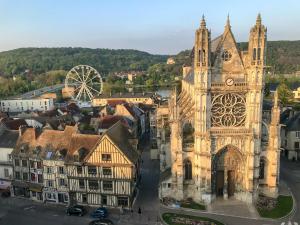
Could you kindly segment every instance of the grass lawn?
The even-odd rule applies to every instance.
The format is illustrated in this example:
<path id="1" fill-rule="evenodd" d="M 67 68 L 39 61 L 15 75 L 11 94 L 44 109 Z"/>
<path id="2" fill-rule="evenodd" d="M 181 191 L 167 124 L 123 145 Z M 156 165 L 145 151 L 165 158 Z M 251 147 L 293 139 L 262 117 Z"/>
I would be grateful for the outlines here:
<path id="1" fill-rule="evenodd" d="M 208 221 L 214 223 L 211 225 L 224 225 L 224 224 L 220 222 L 206 217 L 202 217 L 192 216 L 182 214 L 168 213 L 164 213 L 162 216 L 163 219 L 167 224 L 172 225 L 181 225 L 186 224 L 184 223 L 177 222 L 179 223 L 173 222 L 173 220 L 174 218 L 185 219 L 185 218 L 190 220 L 199 222 L 202 221 Z M 191 224 L 192 223 L 185 223 L 187 224 Z"/>
<path id="2" fill-rule="evenodd" d="M 195 202 L 191 201 L 193 202 L 187 202 L 181 203 L 181 204 L 180 206 L 184 208 L 187 208 L 200 210 L 204 210 L 206 209 L 205 205 L 199 204 Z"/>
<path id="3" fill-rule="evenodd" d="M 271 210 L 265 210 L 257 208 L 258 212 L 259 212 L 260 216 L 268 218 L 274 218 L 272 219 L 280 218 L 286 215 L 292 210 L 293 206 L 293 198 L 290 196 L 278 196 L 278 200 L 277 204 L 275 208 Z"/>

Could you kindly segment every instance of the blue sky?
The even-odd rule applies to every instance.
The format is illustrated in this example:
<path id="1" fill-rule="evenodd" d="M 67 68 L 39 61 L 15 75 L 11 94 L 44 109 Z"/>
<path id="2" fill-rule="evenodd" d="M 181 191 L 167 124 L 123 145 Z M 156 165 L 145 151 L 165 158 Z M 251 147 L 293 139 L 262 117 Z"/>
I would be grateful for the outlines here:
<path id="1" fill-rule="evenodd" d="M 263 23 L 268 27 L 268 40 L 300 40 L 300 0 L 252 0 L 248 1 L 238 0 L 116 0 L 0 0 L 0 51 L 23 47 L 79 47 L 102 48 L 128 48 L 141 50 L 159 54 L 175 54 L 182 50 L 192 48 L 195 30 L 199 25 L 202 14 L 205 14 L 207 25 L 212 30 L 212 37 L 218 36 L 223 30 L 227 15 L 230 14 L 231 25 L 237 41 L 247 41 L 250 28 L 254 23 L 258 11 L 262 14 Z"/>

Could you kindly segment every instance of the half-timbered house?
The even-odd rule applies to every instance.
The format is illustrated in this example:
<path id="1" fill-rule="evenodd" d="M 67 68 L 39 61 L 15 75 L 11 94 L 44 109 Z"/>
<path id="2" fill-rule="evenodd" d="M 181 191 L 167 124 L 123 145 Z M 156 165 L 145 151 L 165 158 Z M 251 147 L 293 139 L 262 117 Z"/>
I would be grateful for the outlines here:
<path id="1" fill-rule="evenodd" d="M 75 146 L 71 147 L 66 158 L 67 170 L 69 181 L 70 197 L 70 201 L 83 204 L 92 205 L 101 205 L 113 207 L 121 206 L 130 208 L 136 193 L 136 187 L 139 175 L 139 154 L 136 149 L 137 141 L 132 136 L 124 125 L 119 121 L 101 135 L 99 139 L 95 138 L 86 139 L 86 137 L 78 137 L 78 144 L 75 140 L 71 143 Z"/>

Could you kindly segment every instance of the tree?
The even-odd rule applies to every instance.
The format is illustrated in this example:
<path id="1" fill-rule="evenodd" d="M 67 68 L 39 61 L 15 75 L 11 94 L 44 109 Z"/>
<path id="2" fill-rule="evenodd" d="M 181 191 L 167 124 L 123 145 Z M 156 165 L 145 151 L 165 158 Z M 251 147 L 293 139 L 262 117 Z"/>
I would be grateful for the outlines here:
<path id="1" fill-rule="evenodd" d="M 278 93 L 279 100 L 280 100 L 283 105 L 284 106 L 285 106 L 292 102 L 293 100 L 293 94 L 291 90 L 289 88 L 285 83 L 281 83 L 278 87 L 277 89 Z"/>

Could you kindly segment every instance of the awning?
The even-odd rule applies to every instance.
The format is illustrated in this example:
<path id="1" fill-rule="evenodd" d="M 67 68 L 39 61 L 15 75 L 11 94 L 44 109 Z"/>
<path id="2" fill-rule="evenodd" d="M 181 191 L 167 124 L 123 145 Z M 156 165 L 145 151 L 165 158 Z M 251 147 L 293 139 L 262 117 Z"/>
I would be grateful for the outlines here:
<path id="1" fill-rule="evenodd" d="M 29 190 L 37 192 L 41 192 L 43 188 L 43 186 L 39 184 L 29 183 Z"/>
<path id="2" fill-rule="evenodd" d="M 19 181 L 14 181 L 13 180 L 12 185 L 18 187 L 28 188 L 29 184 L 28 186 L 28 183 Z"/>
<path id="3" fill-rule="evenodd" d="M 9 189 L 11 185 L 11 181 L 8 181 L 0 180 L 0 190 L 5 190 Z"/>

